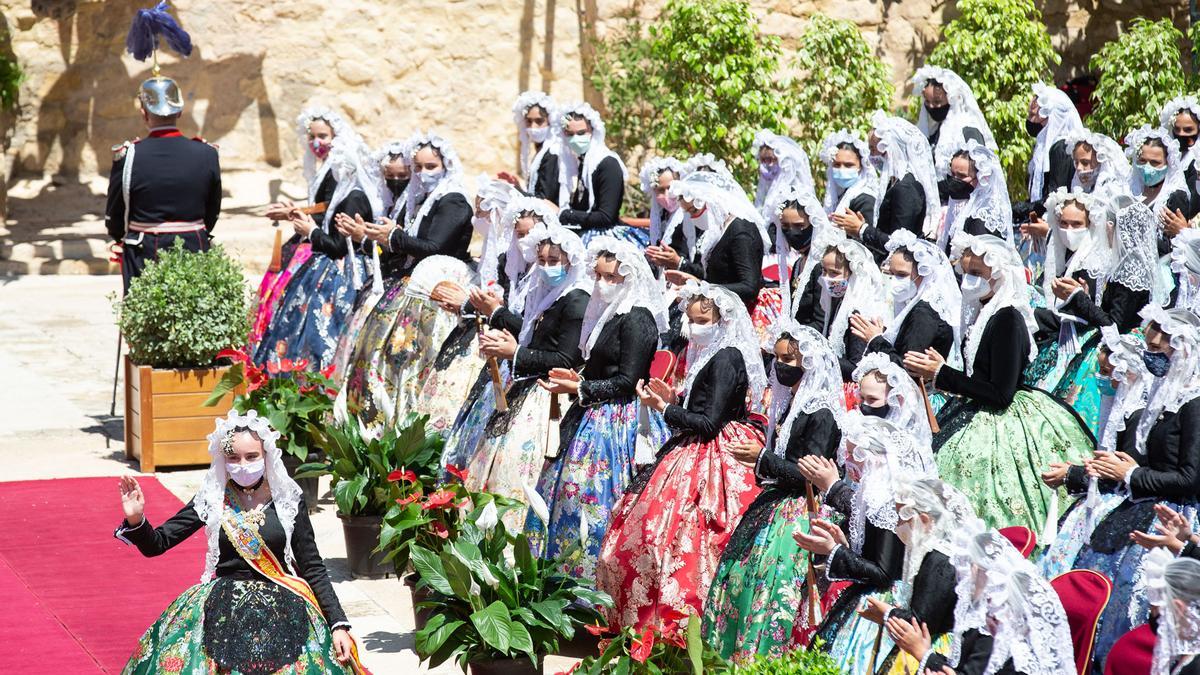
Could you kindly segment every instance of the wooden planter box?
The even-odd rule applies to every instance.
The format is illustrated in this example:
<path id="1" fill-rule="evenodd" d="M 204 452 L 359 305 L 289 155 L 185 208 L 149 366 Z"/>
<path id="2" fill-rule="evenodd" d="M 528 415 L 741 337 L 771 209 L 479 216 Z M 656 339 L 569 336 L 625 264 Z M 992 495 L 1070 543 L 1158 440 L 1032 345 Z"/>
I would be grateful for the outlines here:
<path id="1" fill-rule="evenodd" d="M 206 465 L 210 463 L 207 437 L 214 429 L 215 419 L 229 413 L 234 395 L 243 392 L 244 387 L 222 399 L 218 405 L 211 407 L 202 406 L 228 367 L 201 369 L 159 369 L 134 364 L 125 356 L 125 452 L 128 459 L 139 459 L 141 472 L 154 472 L 158 466 Z"/>

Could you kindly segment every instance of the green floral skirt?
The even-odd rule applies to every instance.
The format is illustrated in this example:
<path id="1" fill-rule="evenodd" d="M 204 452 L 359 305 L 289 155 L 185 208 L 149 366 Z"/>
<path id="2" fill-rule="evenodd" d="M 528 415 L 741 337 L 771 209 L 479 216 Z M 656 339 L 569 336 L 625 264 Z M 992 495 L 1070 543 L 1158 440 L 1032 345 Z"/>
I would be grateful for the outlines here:
<path id="1" fill-rule="evenodd" d="M 1038 533 L 1043 527 L 1053 492 L 1041 482 L 1040 474 L 1053 462 L 1079 463 L 1093 452 L 1095 440 L 1073 410 L 1042 390 L 1018 390 L 1011 404 L 1003 411 L 990 411 L 969 400 L 958 398 L 946 405 L 939 416 L 940 433 L 934 436 L 933 446 L 941 479 L 960 489 L 972 502 L 978 516 L 993 527 L 1024 526 Z M 1066 504 L 1066 494 L 1063 490 L 1060 499 Z"/>
<path id="2" fill-rule="evenodd" d="M 183 673 L 188 675 L 230 673 L 241 675 L 264 673 L 299 675 L 350 674 L 351 670 L 337 662 L 328 625 L 316 609 L 290 591 L 268 581 L 219 579 L 190 587 L 182 593 L 143 635 L 123 671 L 123 675 L 170 673 Z"/>

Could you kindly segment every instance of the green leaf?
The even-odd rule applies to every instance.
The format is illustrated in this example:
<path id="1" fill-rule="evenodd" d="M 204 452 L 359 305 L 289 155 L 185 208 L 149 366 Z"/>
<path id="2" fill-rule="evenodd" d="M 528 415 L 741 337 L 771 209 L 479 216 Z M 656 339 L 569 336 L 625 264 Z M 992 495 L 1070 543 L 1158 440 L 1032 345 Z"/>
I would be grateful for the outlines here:
<path id="1" fill-rule="evenodd" d="M 472 576 L 469 568 L 447 551 L 443 551 L 440 557 L 446 576 L 449 585 L 453 595 L 464 601 L 471 602 L 473 607 L 471 588 Z"/>
<path id="2" fill-rule="evenodd" d="M 450 596 L 454 595 L 447 578 L 445 570 L 439 557 L 430 550 L 418 545 L 410 547 L 410 561 L 418 575 L 435 591 L 444 595 Z"/>
<path id="3" fill-rule="evenodd" d="M 434 614 L 429 620 L 422 630 L 417 632 L 414 639 L 414 649 L 422 659 L 427 659 L 440 649 L 459 627 L 466 625 L 464 621 L 458 620 L 449 621 L 444 615 Z"/>
<path id="4" fill-rule="evenodd" d="M 517 652 L 521 652 L 527 655 L 532 663 L 537 664 L 537 657 L 532 639 L 526 627 L 518 623 L 509 621 L 508 627 L 510 631 L 509 640 L 509 646 L 512 651 Z"/>
<path id="5" fill-rule="evenodd" d="M 570 619 L 564 615 L 563 610 L 568 604 L 566 601 L 556 600 L 545 600 L 531 603 L 530 607 L 539 615 L 543 617 L 551 626 L 561 630 L 566 630 L 570 628 Z"/>
<path id="6" fill-rule="evenodd" d="M 688 619 L 686 631 L 687 645 L 687 653 L 693 669 L 693 675 L 704 675 L 703 660 L 702 655 L 704 644 L 701 636 L 700 621 L 696 614 L 691 614 Z"/>
<path id="7" fill-rule="evenodd" d="M 470 614 L 470 620 L 485 642 L 500 653 L 504 655 L 509 655 L 512 635 L 512 622 L 507 608 L 501 602 L 497 601 L 483 609 Z"/>
<path id="8" fill-rule="evenodd" d="M 243 364 L 239 363 L 235 363 L 222 376 L 215 386 L 211 395 L 204 401 L 203 406 L 208 407 L 216 406 L 226 395 L 234 391 L 244 381 L 243 370 Z"/>

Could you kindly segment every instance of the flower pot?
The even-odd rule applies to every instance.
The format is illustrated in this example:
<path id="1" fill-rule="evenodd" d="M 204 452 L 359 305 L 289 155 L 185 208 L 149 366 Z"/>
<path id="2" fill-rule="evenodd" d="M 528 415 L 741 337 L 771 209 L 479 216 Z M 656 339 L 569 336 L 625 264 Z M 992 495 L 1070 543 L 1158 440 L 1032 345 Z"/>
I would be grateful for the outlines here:
<path id="1" fill-rule="evenodd" d="M 310 477 L 306 478 L 294 478 L 302 491 L 309 513 L 315 513 L 318 509 L 318 503 L 319 477 Z M 294 476 L 298 467 L 304 463 L 320 461 L 320 454 L 310 452 L 304 461 L 289 453 L 283 454 L 282 461 L 290 476 Z"/>
<path id="2" fill-rule="evenodd" d="M 375 515 L 365 516 L 349 516 L 338 514 L 342 522 L 348 562 L 351 573 L 354 578 L 373 579 L 384 578 L 394 572 L 394 567 L 384 559 L 384 554 L 373 552 L 379 544 L 382 521 L 382 516 Z"/>
<path id="3" fill-rule="evenodd" d="M 560 647 L 555 653 L 561 656 L 582 659 L 592 656 L 599 656 L 599 637 L 588 632 L 581 627 L 576 630 L 574 637 L 570 641 L 560 642 Z"/>
<path id="4" fill-rule="evenodd" d="M 418 588 L 417 583 L 419 576 L 414 572 L 403 577 L 403 582 L 409 589 L 411 594 L 413 606 L 413 615 L 415 631 L 419 631 L 424 628 L 433 613 L 433 609 L 417 607 L 417 603 L 427 600 L 433 595 L 427 588 Z"/>
<path id="5" fill-rule="evenodd" d="M 160 466 L 206 465 L 210 463 L 207 435 L 213 432 L 216 418 L 225 416 L 231 408 L 233 396 L 244 392 L 244 386 L 227 395 L 216 405 L 208 408 L 203 405 L 217 383 L 227 370 L 228 366 L 192 369 L 161 369 L 135 364 L 125 356 L 125 458 L 139 460 L 141 472 L 150 473 Z"/>
<path id="6" fill-rule="evenodd" d="M 516 659 L 503 659 L 472 661 L 468 663 L 471 675 L 542 675 L 544 659 L 540 655 L 537 667 L 526 658 Z"/>

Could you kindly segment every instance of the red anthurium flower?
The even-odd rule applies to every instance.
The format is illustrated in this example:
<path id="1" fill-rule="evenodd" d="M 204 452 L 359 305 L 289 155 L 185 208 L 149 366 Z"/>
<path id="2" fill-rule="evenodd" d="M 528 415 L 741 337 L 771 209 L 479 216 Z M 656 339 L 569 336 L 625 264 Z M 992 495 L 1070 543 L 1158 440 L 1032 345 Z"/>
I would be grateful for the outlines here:
<path id="1" fill-rule="evenodd" d="M 292 363 L 293 370 L 297 371 L 301 371 L 306 370 L 310 363 L 310 361 L 306 358 L 302 358 L 294 361 Z"/>
<path id="2" fill-rule="evenodd" d="M 320 374 L 324 377 L 328 379 L 332 378 L 335 372 L 336 365 L 331 364 L 325 368 L 320 370 Z"/>
<path id="3" fill-rule="evenodd" d="M 686 641 L 683 635 L 677 631 L 673 631 L 668 634 L 663 634 L 663 640 L 669 644 L 681 648 L 686 648 Z"/>
<path id="4" fill-rule="evenodd" d="M 449 535 L 449 532 L 445 525 L 439 521 L 433 521 L 431 524 L 431 528 L 434 534 L 440 538 L 447 539 Z"/>
<path id="5" fill-rule="evenodd" d="M 664 622 L 672 623 L 677 622 L 688 617 L 689 614 L 674 608 L 668 608 L 663 611 L 661 617 Z"/>
<path id="6" fill-rule="evenodd" d="M 468 476 L 468 472 L 466 469 L 460 468 L 454 465 L 447 465 L 447 472 L 458 479 L 461 482 L 465 482 Z"/>
<path id="7" fill-rule="evenodd" d="M 569 669 L 565 671 L 561 671 L 555 675 L 572 675 L 580 666 L 581 662 L 575 662 Z"/>
<path id="8" fill-rule="evenodd" d="M 430 494 L 423 507 L 425 510 L 429 510 L 445 508 L 451 504 L 455 497 L 455 492 L 448 490 L 441 490 Z"/>
<path id="9" fill-rule="evenodd" d="M 247 366 L 245 378 L 247 385 L 247 391 L 251 392 L 255 391 L 266 384 L 268 378 L 261 369 L 253 367 Z"/>
<path id="10" fill-rule="evenodd" d="M 634 638 L 632 648 L 630 651 L 631 658 L 640 663 L 644 663 L 650 656 L 654 643 L 654 633 L 653 629 L 647 629 L 640 638 Z"/>
<path id="11" fill-rule="evenodd" d="M 281 371 L 286 373 L 294 370 L 294 366 L 293 361 L 287 358 L 284 358 L 280 360 L 279 368 Z"/>
<path id="12" fill-rule="evenodd" d="M 310 393 L 316 390 L 318 388 L 314 385 L 304 385 L 299 388 L 299 392 L 302 394 Z"/>
<path id="13" fill-rule="evenodd" d="M 400 480 L 405 480 L 412 483 L 416 483 L 418 480 L 417 475 L 411 470 L 402 469 L 393 471 L 388 475 L 387 479 L 392 482 L 396 482 Z"/>
<path id="14" fill-rule="evenodd" d="M 248 363 L 250 360 L 246 352 L 241 349 L 226 349 L 219 352 L 217 356 L 219 358 L 226 358 L 235 363 Z"/>
<path id="15" fill-rule="evenodd" d="M 422 498 L 422 494 L 418 491 L 413 493 L 406 497 L 396 500 L 396 502 L 399 506 L 403 507 L 418 501 Z"/>
<path id="16" fill-rule="evenodd" d="M 583 627 L 592 635 L 599 636 L 605 634 L 609 632 L 607 627 L 596 624 L 588 624 Z"/>
<path id="17" fill-rule="evenodd" d="M 331 398 L 335 398 L 338 394 L 337 389 L 331 388 L 326 388 L 325 391 L 326 395 Z"/>
<path id="18" fill-rule="evenodd" d="M 269 361 L 266 366 L 267 372 L 273 375 L 278 374 L 281 370 L 280 364 L 274 361 Z"/>

